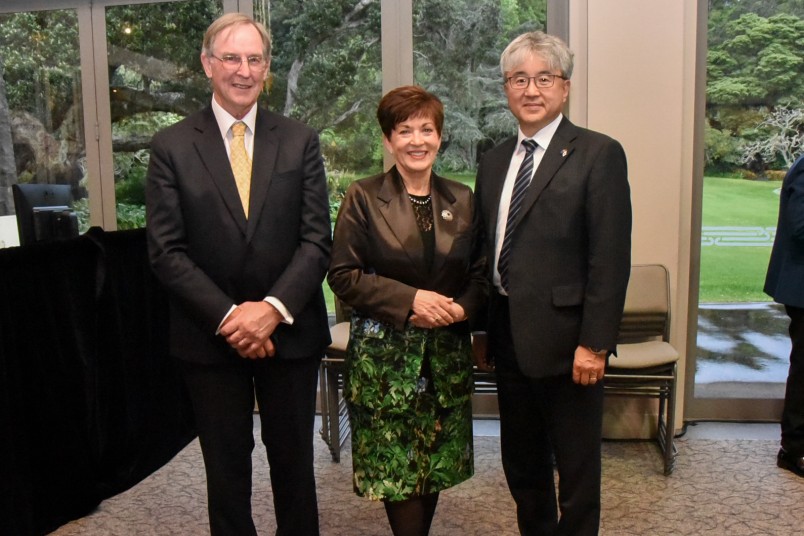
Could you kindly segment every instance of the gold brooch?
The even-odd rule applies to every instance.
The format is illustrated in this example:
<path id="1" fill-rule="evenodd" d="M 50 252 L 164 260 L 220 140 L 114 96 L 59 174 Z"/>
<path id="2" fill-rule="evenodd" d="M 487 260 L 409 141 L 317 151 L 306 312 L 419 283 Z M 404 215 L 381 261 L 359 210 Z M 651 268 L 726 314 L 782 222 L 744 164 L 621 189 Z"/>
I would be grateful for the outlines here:
<path id="1" fill-rule="evenodd" d="M 446 221 L 452 221 L 453 217 L 452 213 L 448 210 L 442 210 L 441 215 L 442 219 Z"/>

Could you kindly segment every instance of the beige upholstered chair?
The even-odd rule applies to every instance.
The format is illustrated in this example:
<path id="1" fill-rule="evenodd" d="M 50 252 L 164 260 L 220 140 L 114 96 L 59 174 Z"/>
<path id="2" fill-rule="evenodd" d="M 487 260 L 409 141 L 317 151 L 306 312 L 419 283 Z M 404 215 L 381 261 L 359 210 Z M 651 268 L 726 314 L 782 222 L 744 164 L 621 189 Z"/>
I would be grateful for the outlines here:
<path id="1" fill-rule="evenodd" d="M 668 272 L 664 266 L 656 264 L 632 266 L 617 348 L 617 356 L 611 356 L 605 379 L 605 391 L 607 396 L 645 397 L 658 399 L 658 413 L 657 440 L 663 456 L 664 474 L 669 476 L 673 472 L 677 452 L 674 443 L 674 428 L 677 386 L 677 362 L 680 354 L 669 343 L 670 311 L 670 293 Z"/>

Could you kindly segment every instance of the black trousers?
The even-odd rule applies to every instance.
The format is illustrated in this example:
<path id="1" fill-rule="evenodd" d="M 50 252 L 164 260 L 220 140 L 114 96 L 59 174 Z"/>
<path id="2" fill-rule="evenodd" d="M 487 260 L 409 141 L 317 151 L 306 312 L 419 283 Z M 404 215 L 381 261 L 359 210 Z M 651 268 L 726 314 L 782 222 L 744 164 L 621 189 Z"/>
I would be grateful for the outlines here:
<path id="1" fill-rule="evenodd" d="M 251 514 L 253 429 L 253 415 L 255 396 L 258 403 L 261 423 L 261 438 L 266 448 L 273 494 L 278 536 L 315 536 L 319 535 L 318 514 L 313 462 L 313 441 L 317 377 L 320 358 L 295 360 L 275 358 L 236 361 L 226 365 L 201 365 L 183 361 L 183 372 L 192 402 L 206 470 L 210 529 L 212 535 L 240 536 L 257 534 Z"/>
<path id="2" fill-rule="evenodd" d="M 587 536 L 598 535 L 600 518 L 601 457 L 603 390 L 602 382 L 592 387 L 577 385 L 572 381 L 571 374 L 544 378 L 531 378 L 524 375 L 518 367 L 512 342 L 507 298 L 494 296 L 489 328 L 489 345 L 495 356 L 500 414 L 502 463 L 508 485 L 517 506 L 517 516 L 520 533 L 526 536 L 546 535 Z M 556 495 L 554 467 L 559 475 L 558 499 Z"/>
<path id="3" fill-rule="evenodd" d="M 804 308 L 786 305 L 785 309 L 791 320 L 789 330 L 792 346 L 790 357 L 790 365 L 786 385 L 785 397 L 781 423 L 781 445 L 787 452 L 796 457 L 804 456 Z"/>

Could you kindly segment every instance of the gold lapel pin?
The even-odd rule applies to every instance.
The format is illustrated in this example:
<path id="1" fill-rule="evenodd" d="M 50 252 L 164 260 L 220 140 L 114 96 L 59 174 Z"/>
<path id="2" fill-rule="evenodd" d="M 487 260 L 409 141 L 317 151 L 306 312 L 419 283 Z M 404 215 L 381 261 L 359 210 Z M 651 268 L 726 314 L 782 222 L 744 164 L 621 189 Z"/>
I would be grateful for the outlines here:
<path id="1" fill-rule="evenodd" d="M 451 212 L 448 210 L 444 210 L 441 212 L 441 216 L 443 220 L 448 221 L 448 222 L 453 220 L 453 216 Z"/>

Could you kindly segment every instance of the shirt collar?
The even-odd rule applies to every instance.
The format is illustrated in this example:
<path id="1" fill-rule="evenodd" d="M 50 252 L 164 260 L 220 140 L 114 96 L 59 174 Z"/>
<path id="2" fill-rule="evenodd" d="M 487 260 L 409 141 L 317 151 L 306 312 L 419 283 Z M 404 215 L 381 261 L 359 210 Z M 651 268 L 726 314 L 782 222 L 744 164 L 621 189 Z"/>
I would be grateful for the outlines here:
<path id="1" fill-rule="evenodd" d="M 529 138 L 523 134 L 522 129 L 518 127 L 517 152 L 523 151 L 525 150 L 521 142 L 526 139 L 532 139 L 537 142 L 540 147 L 544 150 L 548 147 L 557 129 L 563 118 L 563 114 L 559 113 L 557 117 L 550 123 L 537 132 L 535 135 Z"/>
<path id="2" fill-rule="evenodd" d="M 237 121 L 241 121 L 245 123 L 252 134 L 255 132 L 256 117 L 257 111 L 257 103 L 255 103 L 246 115 L 241 119 L 236 119 L 219 105 L 213 96 L 212 103 L 212 109 L 223 138 L 225 138 L 228 134 L 232 125 Z"/>

